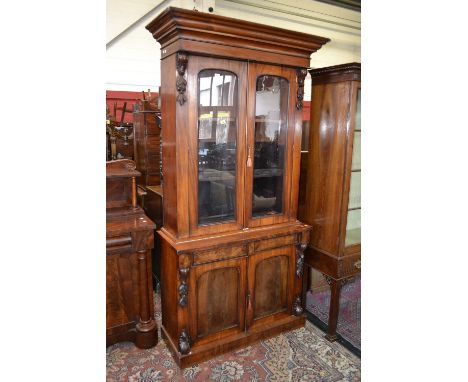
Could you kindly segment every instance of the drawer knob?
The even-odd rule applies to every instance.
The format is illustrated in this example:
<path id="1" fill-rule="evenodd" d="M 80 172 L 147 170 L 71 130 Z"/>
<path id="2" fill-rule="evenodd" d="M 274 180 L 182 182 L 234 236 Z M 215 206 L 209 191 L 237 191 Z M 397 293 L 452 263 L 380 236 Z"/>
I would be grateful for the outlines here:
<path id="1" fill-rule="evenodd" d="M 354 265 L 355 268 L 360 269 L 361 269 L 361 260 L 358 260 Z"/>

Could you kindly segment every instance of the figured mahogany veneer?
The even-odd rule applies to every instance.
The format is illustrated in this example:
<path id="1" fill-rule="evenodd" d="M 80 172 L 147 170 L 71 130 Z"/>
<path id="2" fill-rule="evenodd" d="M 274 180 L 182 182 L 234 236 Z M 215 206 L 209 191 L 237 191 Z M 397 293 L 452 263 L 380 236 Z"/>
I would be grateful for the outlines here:
<path id="1" fill-rule="evenodd" d="M 158 232 L 161 239 L 162 334 L 179 366 L 185 367 L 217 355 L 304 324 L 302 293 L 303 287 L 303 252 L 309 240 L 310 226 L 297 221 L 297 207 L 304 81 L 311 54 L 329 40 L 324 38 L 200 12 L 169 8 L 146 27 L 161 45 L 161 95 L 163 179 L 163 226 Z M 265 111 L 257 115 L 255 103 L 258 89 L 262 84 L 276 91 L 266 90 L 276 101 L 265 105 Z M 205 95 L 203 102 L 200 95 L 203 90 Z M 206 83 L 211 84 L 207 94 Z M 281 89 L 281 98 L 275 88 Z M 259 213 L 262 208 L 269 211 Z"/>
<path id="2" fill-rule="evenodd" d="M 336 328 L 338 319 L 340 290 L 350 277 L 360 272 L 361 243 L 346 246 L 345 243 L 350 185 L 357 96 L 360 85 L 360 75 L 361 69 L 359 63 L 352 63 L 311 70 L 312 80 L 312 95 L 309 140 L 309 153 L 303 156 L 303 170 L 301 181 L 301 204 L 299 218 L 313 227 L 313 235 L 309 247 L 305 252 L 305 264 L 310 267 L 324 274 L 331 289 L 331 298 L 327 338 L 332 341 L 337 339 Z"/>
<path id="3" fill-rule="evenodd" d="M 107 202 L 106 227 L 106 342 L 107 346 L 120 341 L 133 341 L 139 348 L 149 348 L 157 344 L 157 327 L 154 318 L 154 308 L 152 290 L 151 267 L 151 249 L 153 245 L 153 234 L 155 225 L 136 204 L 136 184 L 135 177 L 141 174 L 135 170 L 135 163 L 130 160 L 118 160 L 106 163 L 106 175 L 107 181 L 106 198 Z"/>

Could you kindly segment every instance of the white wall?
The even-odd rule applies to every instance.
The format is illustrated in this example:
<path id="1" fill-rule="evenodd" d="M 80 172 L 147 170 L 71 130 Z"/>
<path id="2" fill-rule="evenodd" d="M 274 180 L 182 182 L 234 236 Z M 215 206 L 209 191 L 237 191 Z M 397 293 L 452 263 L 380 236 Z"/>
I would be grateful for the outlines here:
<path id="1" fill-rule="evenodd" d="M 360 13 L 311 0 L 279 0 L 273 1 L 259 0 L 107 0 L 107 35 L 106 58 L 106 86 L 108 90 L 118 90 L 141 91 L 150 88 L 155 91 L 160 84 L 160 46 L 144 27 L 168 6 L 174 6 L 191 9 L 195 7 L 202 11 L 210 6 L 214 8 L 214 14 L 242 19 L 330 38 L 331 41 L 311 56 L 311 67 L 316 68 L 356 61 L 360 63 Z M 305 99 L 310 101 L 310 78 L 308 75 L 305 86 Z"/>

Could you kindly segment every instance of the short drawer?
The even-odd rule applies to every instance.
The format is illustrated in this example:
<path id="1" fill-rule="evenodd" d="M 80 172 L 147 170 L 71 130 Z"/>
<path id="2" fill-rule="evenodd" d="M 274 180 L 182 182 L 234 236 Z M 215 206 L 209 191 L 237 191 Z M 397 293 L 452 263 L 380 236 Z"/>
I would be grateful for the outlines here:
<path id="1" fill-rule="evenodd" d="M 256 252 L 286 246 L 291 245 L 295 243 L 295 236 L 293 235 L 289 235 L 287 236 L 283 236 L 275 238 L 258 241 L 254 243 L 254 251 Z"/>
<path id="2" fill-rule="evenodd" d="M 340 278 L 342 277 L 346 277 L 351 275 L 359 273 L 361 270 L 361 257 L 360 253 L 355 255 L 349 256 L 342 258 L 339 265 L 339 270 Z"/>
<path id="3" fill-rule="evenodd" d="M 194 265 L 216 261 L 221 260 L 244 256 L 248 253 L 246 244 L 241 246 L 235 246 L 223 247 L 212 250 L 194 253 L 193 262 Z"/>
<path id="4" fill-rule="evenodd" d="M 108 254 L 115 253 L 129 252 L 132 248 L 132 239 L 131 234 L 126 234 L 124 235 L 111 237 L 107 237 L 106 240 L 106 250 Z"/>

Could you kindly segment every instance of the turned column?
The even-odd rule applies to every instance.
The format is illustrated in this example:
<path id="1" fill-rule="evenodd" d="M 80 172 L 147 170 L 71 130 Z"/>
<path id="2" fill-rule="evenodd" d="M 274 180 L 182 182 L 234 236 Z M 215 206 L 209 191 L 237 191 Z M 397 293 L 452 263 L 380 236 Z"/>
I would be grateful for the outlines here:
<path id="1" fill-rule="evenodd" d="M 149 258 L 148 256 L 149 250 L 142 250 L 137 252 L 139 283 L 139 295 L 140 299 L 139 304 L 139 321 L 136 326 L 137 333 L 135 343 L 137 347 L 146 349 L 154 346 L 157 342 L 157 326 L 155 321 L 151 314 L 150 303 L 152 303 L 151 292 L 149 287 L 148 278 L 149 267 L 148 266 Z"/>

